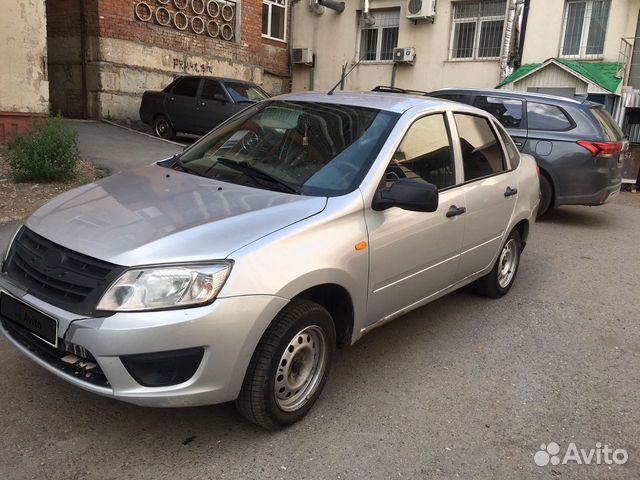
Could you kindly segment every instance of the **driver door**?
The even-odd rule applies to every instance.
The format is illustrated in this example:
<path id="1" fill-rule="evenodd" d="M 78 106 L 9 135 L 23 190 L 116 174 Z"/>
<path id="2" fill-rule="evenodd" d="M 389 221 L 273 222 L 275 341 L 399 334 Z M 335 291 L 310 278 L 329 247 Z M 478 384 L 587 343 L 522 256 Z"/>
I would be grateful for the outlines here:
<path id="1" fill-rule="evenodd" d="M 196 115 L 198 129 L 198 133 L 203 134 L 207 133 L 213 129 L 236 113 L 234 105 L 219 81 L 211 79 L 204 79 L 200 95 L 197 102 Z"/>
<path id="2" fill-rule="evenodd" d="M 465 200 L 464 193 L 458 185 L 454 153 L 446 114 L 440 113 L 418 118 L 410 127 L 390 162 L 380 189 L 401 178 L 408 178 L 437 185 L 439 192 L 439 206 L 436 212 L 415 212 L 393 207 L 383 211 L 375 211 L 370 207 L 365 210 L 365 218 L 369 234 L 370 269 L 368 292 L 368 324 L 392 318 L 428 299 L 455 283 L 464 233 L 465 219 L 464 212 Z M 451 211 L 462 212 L 451 216 Z"/>

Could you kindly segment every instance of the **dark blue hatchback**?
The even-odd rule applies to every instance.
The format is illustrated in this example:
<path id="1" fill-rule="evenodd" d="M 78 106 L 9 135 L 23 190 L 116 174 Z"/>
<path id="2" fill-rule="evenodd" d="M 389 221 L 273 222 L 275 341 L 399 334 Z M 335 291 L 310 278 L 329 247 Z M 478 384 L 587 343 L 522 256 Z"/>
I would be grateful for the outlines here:
<path id="1" fill-rule="evenodd" d="M 621 130 L 609 114 L 601 105 L 584 100 L 523 92 L 488 89 L 445 89 L 431 92 L 431 96 L 460 102 L 480 108 L 494 115 L 506 129 L 521 152 L 534 156 L 541 171 L 541 198 L 539 217 L 552 206 L 567 205 L 600 205 L 611 201 L 620 190 L 623 153 L 627 146 Z"/>

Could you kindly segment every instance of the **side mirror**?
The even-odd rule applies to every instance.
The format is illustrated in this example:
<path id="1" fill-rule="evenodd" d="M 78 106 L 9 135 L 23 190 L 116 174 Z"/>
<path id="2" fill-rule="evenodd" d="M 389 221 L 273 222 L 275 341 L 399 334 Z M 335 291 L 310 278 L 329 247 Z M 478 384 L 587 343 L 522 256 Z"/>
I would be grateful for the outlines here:
<path id="1" fill-rule="evenodd" d="M 435 185 L 410 179 L 401 179 L 394 182 L 390 187 L 379 190 L 375 194 L 372 206 L 373 210 L 381 211 L 389 208 L 395 206 L 405 210 L 420 212 L 433 212 L 437 210 L 439 197 L 437 188 Z"/>
<path id="2" fill-rule="evenodd" d="M 224 103 L 228 103 L 229 101 L 227 97 L 222 93 L 215 93 L 213 96 L 213 100 Z"/>

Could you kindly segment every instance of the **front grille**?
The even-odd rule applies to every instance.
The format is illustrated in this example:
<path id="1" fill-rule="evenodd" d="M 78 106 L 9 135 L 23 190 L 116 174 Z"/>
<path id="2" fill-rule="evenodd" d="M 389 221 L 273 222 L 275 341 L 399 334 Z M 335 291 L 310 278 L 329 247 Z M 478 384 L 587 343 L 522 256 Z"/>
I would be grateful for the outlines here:
<path id="1" fill-rule="evenodd" d="M 4 270 L 16 283 L 24 288 L 32 295 L 62 309 L 82 315 L 93 315 L 97 303 L 108 286 L 124 271 L 126 267 L 119 266 L 78 253 L 56 244 L 23 227 L 14 240 Z"/>
<path id="2" fill-rule="evenodd" d="M 37 357 L 61 371 L 84 381 L 100 387 L 111 388 L 109 382 L 93 356 L 85 348 L 66 342 L 62 342 L 62 348 L 56 348 L 47 344 L 23 328 L 4 318 L 0 317 L 0 323 L 11 338 L 26 348 Z"/>

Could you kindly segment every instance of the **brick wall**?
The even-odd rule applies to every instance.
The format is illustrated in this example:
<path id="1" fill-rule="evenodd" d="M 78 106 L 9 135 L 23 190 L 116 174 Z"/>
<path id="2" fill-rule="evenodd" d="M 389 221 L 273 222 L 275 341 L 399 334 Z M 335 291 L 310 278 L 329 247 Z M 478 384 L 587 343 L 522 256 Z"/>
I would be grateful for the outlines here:
<path id="1" fill-rule="evenodd" d="M 145 23 L 136 18 L 133 10 L 140 0 L 84 0 L 85 24 L 86 33 L 84 63 L 80 48 L 80 0 L 46 0 L 48 6 L 50 65 L 54 79 L 52 86 L 52 105 L 61 107 L 64 114 L 78 117 L 82 109 L 82 81 L 83 75 L 86 94 L 84 100 L 88 116 L 119 118 L 136 120 L 141 91 L 161 88 L 177 75 L 186 73 L 228 76 L 255 81 L 274 93 L 290 90 L 288 44 L 262 38 L 262 0 L 241 0 L 239 22 L 231 22 L 239 27 L 235 39 L 230 41 L 194 33 L 189 26 L 185 31 L 159 25 L 155 18 Z M 153 10 L 163 7 L 173 14 L 178 11 L 173 0 L 164 5 L 156 0 L 145 0 Z M 188 17 L 194 16 L 190 0 L 185 10 Z"/>

